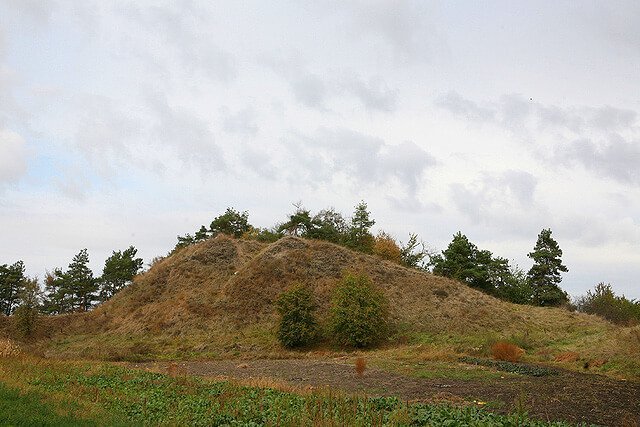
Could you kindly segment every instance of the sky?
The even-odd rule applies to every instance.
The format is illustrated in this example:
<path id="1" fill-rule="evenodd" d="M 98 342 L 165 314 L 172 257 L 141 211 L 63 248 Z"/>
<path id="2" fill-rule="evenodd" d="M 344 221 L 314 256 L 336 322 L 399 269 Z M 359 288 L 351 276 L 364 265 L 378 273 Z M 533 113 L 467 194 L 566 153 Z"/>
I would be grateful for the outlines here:
<path id="1" fill-rule="evenodd" d="M 640 2 L 631 1 L 331 1 L 277 1 L 3 0 L 0 4 L 0 265 L 24 260 L 29 275 L 43 277 L 46 271 L 67 266 L 75 254 L 87 247 L 96 275 L 111 252 L 134 245 L 146 262 L 173 249 L 177 235 L 193 232 L 229 207 L 248 212 L 250 223 L 263 228 L 285 220 L 297 202 L 314 212 L 331 206 L 348 216 L 359 201 L 365 200 L 376 223 L 373 232 L 384 230 L 404 242 L 415 232 L 433 249 L 443 250 L 459 230 L 477 245 L 528 270 L 532 262 L 528 257 L 542 228 L 551 228 L 569 270 L 560 286 L 576 297 L 600 282 L 610 282 L 617 293 L 640 299 L 640 21 Z"/>

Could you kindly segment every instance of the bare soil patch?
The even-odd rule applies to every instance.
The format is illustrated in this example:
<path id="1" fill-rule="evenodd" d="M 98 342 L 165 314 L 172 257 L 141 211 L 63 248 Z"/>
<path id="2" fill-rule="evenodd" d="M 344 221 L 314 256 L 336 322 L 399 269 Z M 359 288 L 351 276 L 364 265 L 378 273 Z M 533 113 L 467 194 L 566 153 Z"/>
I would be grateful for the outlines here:
<path id="1" fill-rule="evenodd" d="M 598 375 L 562 371 L 558 376 L 533 377 L 522 375 L 505 377 L 499 380 L 473 380 L 416 378 L 376 369 L 367 369 L 363 375 L 358 375 L 353 364 L 343 360 L 250 360 L 197 361 L 133 364 L 137 367 L 207 377 L 243 379 L 269 378 L 295 386 L 306 386 L 337 389 L 350 393 L 363 393 L 374 396 L 385 395 L 397 396 L 408 401 L 486 402 L 486 406 L 495 412 L 511 412 L 524 408 L 533 418 L 612 426 L 640 426 L 640 382 L 620 381 Z"/>

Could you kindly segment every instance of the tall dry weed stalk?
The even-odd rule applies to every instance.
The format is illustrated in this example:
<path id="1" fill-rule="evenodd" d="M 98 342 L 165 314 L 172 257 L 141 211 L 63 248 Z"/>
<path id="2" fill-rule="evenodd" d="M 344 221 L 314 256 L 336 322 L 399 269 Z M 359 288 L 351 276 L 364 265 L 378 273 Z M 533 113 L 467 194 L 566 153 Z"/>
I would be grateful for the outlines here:
<path id="1" fill-rule="evenodd" d="M 355 361 L 355 370 L 358 377 L 362 377 L 366 369 L 367 365 L 365 358 L 361 357 L 357 357 Z"/>
<path id="2" fill-rule="evenodd" d="M 17 344 L 15 344 L 12 340 L 8 339 L 0 339 L 0 357 L 11 357 L 19 355 L 21 353 L 20 349 Z"/>
<path id="3" fill-rule="evenodd" d="M 523 354 L 524 354 L 524 350 L 514 344 L 504 341 L 499 341 L 494 344 L 491 348 L 491 352 L 493 359 L 498 360 L 512 362 L 518 362 Z"/>

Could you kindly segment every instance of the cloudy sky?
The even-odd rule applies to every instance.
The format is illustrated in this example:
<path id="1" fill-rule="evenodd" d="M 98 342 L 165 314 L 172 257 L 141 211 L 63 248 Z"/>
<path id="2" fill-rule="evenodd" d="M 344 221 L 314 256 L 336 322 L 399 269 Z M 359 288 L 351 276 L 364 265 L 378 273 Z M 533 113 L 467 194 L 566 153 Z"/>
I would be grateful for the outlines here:
<path id="1" fill-rule="evenodd" d="M 284 219 L 298 200 L 313 211 L 332 206 L 348 215 L 359 200 L 367 201 L 377 226 L 405 241 L 409 232 L 417 232 L 432 248 L 443 249 L 459 229 L 475 243 L 528 269 L 531 264 L 527 257 L 541 228 L 551 227 L 570 271 L 561 285 L 574 296 L 604 280 L 620 293 L 640 299 L 640 3 L 636 1 L 510 1 L 477 2 L 373 1 L 205 1 L 3 0 L 0 4 L 0 264 L 24 259 L 29 274 L 42 277 L 46 269 L 65 267 L 81 248 L 88 248 L 96 274 L 111 251 L 134 244 L 146 261 L 171 250 L 178 234 L 194 231 L 230 206 L 249 211 L 251 223 L 266 227 Z"/>

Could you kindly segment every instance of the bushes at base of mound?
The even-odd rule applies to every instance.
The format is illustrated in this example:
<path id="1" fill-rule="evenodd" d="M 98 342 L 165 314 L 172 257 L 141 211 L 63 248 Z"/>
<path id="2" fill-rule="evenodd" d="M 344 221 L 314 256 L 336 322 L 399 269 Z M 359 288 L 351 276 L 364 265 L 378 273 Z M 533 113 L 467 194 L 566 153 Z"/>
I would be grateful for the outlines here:
<path id="1" fill-rule="evenodd" d="M 334 289 L 329 319 L 325 329 L 333 342 L 338 345 L 359 348 L 371 347 L 384 339 L 387 334 L 389 324 L 388 303 L 382 291 L 376 288 L 370 278 L 365 274 L 346 274 Z M 277 338 L 284 347 L 293 348 L 309 346 L 320 339 L 320 328 L 314 314 L 316 307 L 311 288 L 301 284 L 294 284 L 291 288 L 281 293 L 276 302 L 276 308 L 279 315 Z"/>
<path id="2" fill-rule="evenodd" d="M 276 302 L 277 310 L 280 316 L 280 320 L 277 335 L 279 340 L 282 345 L 289 348 L 302 347 L 311 344 L 318 337 L 318 325 L 314 315 L 315 305 L 312 292 L 308 287 L 300 284 L 294 284 L 293 287 L 281 294 Z"/>
<path id="3" fill-rule="evenodd" d="M 375 288 L 370 278 L 365 274 L 347 274 L 335 288 L 333 296 L 329 329 L 333 337 L 338 344 L 360 348 L 369 347 L 380 342 L 386 336 L 388 329 L 388 304 L 383 292 Z"/>

